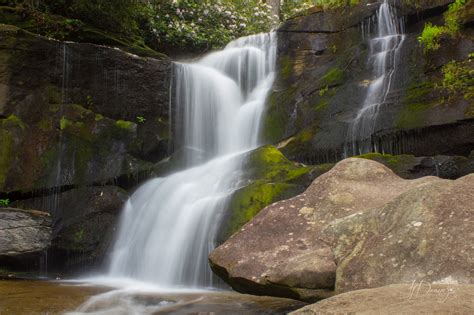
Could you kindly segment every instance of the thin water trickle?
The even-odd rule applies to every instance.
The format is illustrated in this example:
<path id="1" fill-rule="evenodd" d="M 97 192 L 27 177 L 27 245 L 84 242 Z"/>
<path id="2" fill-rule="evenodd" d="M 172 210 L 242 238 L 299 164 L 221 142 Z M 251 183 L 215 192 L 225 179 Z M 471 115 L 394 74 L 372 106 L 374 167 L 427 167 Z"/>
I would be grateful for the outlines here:
<path id="1" fill-rule="evenodd" d="M 376 151 L 377 148 L 372 144 L 371 137 L 374 134 L 379 113 L 382 106 L 386 105 L 389 94 L 392 89 L 394 75 L 397 70 L 396 67 L 398 63 L 400 49 L 405 39 L 403 19 L 398 18 L 394 8 L 388 4 L 387 0 L 384 0 L 377 12 L 376 35 L 369 40 L 370 51 L 369 62 L 373 75 L 373 77 L 369 85 L 366 97 L 363 105 L 350 125 L 347 139 L 346 152 L 346 156 L 361 154 Z M 371 21 L 367 25 L 362 27 L 364 31 L 370 31 Z"/>
<path id="2" fill-rule="evenodd" d="M 116 242 L 112 254 L 109 272 L 109 277 L 126 277 L 155 283 L 163 287 L 216 287 L 216 280 L 208 265 L 207 255 L 213 248 L 227 200 L 241 184 L 243 153 L 258 146 L 258 134 L 266 96 L 273 83 L 276 51 L 276 34 L 261 34 L 240 39 L 231 43 L 222 51 L 210 54 L 194 64 L 176 63 L 175 68 L 175 81 L 173 85 L 175 96 L 175 122 L 179 122 L 173 131 L 186 163 L 186 169 L 164 178 L 156 178 L 143 185 L 127 202 L 121 220 Z"/>

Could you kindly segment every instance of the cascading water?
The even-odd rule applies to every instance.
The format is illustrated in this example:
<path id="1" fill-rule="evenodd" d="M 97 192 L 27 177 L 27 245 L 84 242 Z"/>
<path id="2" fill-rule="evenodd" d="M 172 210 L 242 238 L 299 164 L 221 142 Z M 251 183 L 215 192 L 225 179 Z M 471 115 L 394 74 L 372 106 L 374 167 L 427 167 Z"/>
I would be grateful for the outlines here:
<path id="1" fill-rule="evenodd" d="M 394 76 L 399 57 L 399 52 L 405 38 L 403 19 L 398 18 L 394 9 L 384 0 L 377 12 L 377 34 L 369 42 L 370 51 L 369 62 L 373 72 L 373 78 L 369 84 L 367 94 L 363 105 L 352 122 L 349 128 L 346 150 L 346 155 L 354 155 L 377 151 L 376 144 L 372 144 L 371 137 L 375 131 L 378 115 L 381 107 L 387 104 L 387 99 L 392 88 Z"/>
<path id="2" fill-rule="evenodd" d="M 274 34 L 261 34 L 240 39 L 231 43 L 222 51 L 211 54 L 192 64 L 175 64 L 175 81 L 176 120 L 180 126 L 175 128 L 175 134 L 188 168 L 165 178 L 156 178 L 143 185 L 126 203 L 112 257 L 109 273 L 111 277 L 126 277 L 154 283 L 164 287 L 211 287 L 215 285 L 214 278 L 208 266 L 207 256 L 213 246 L 226 200 L 239 187 L 242 173 L 240 166 L 245 152 L 257 146 L 259 126 L 267 93 L 273 84 L 276 49 L 276 38 Z"/>

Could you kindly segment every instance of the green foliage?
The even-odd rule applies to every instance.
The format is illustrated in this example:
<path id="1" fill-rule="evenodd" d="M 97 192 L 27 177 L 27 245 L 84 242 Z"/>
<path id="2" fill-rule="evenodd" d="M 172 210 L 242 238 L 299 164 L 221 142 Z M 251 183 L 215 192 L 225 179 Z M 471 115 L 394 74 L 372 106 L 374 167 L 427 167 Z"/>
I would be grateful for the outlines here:
<path id="1" fill-rule="evenodd" d="M 146 122 L 146 118 L 145 118 L 142 116 L 138 116 L 136 117 L 137 123 L 142 124 Z"/>
<path id="2" fill-rule="evenodd" d="M 461 27 L 459 20 L 460 15 L 466 3 L 466 0 L 456 0 L 454 3 L 450 4 L 448 9 L 444 16 L 444 26 L 436 26 L 430 23 L 426 23 L 421 35 L 418 38 L 419 43 L 423 46 L 424 51 L 426 52 L 434 51 L 440 48 L 440 40 L 443 36 L 452 37 L 456 37 Z"/>
<path id="3" fill-rule="evenodd" d="M 10 200 L 8 199 L 0 199 L 0 207 L 8 207 L 10 203 Z"/>
<path id="4" fill-rule="evenodd" d="M 138 31 L 140 27 L 140 23 L 144 20 L 149 13 L 150 7 L 145 1 L 129 0 L 116 0 L 112 1 L 108 0 L 51 0 L 49 1 L 44 1 L 46 9 L 50 10 L 55 13 L 81 20 L 103 29 L 108 29 L 123 33 L 134 33 Z"/>
<path id="5" fill-rule="evenodd" d="M 437 26 L 433 25 L 430 23 L 426 23 L 421 35 L 418 38 L 419 43 L 423 46 L 424 51 L 427 52 L 436 50 L 440 47 L 440 43 L 439 42 L 442 35 L 446 33 L 446 28 L 442 26 Z"/>
<path id="6" fill-rule="evenodd" d="M 441 88 L 448 92 L 450 97 L 458 92 L 466 90 L 469 86 L 473 84 L 474 78 L 474 71 L 466 66 L 461 62 L 451 61 L 443 66 L 441 70 L 443 77 L 442 83 L 440 87 Z"/>
<path id="7" fill-rule="evenodd" d="M 118 120 L 115 122 L 117 127 L 123 129 L 128 130 L 132 130 L 134 125 L 134 123 L 129 121 L 122 120 Z"/>
<path id="8" fill-rule="evenodd" d="M 270 15 L 270 6 L 259 0 L 221 1 L 182 0 L 170 3 L 160 3 L 155 5 L 153 11 L 157 13 L 149 19 L 148 41 L 156 42 L 158 45 L 166 43 L 182 46 L 186 45 L 197 46 L 221 47 L 236 38 L 246 35 L 269 31 L 278 18 Z"/>
<path id="9" fill-rule="evenodd" d="M 182 0 L 178 1 L 164 0 L 18 0 L 7 1 L 7 5 L 14 6 L 24 9 L 28 16 L 34 16 L 36 25 L 41 25 L 37 33 L 61 40 L 66 39 L 71 31 L 76 31 L 86 25 L 107 31 L 112 34 L 118 34 L 133 42 L 141 42 L 153 47 L 160 48 L 170 44 L 177 47 L 196 47 L 219 48 L 238 37 L 261 32 L 267 32 L 278 23 L 278 16 L 271 16 L 271 7 L 262 0 Z"/>
<path id="10" fill-rule="evenodd" d="M 282 4 L 281 8 L 282 14 L 283 19 L 285 20 L 302 13 L 303 12 L 314 6 L 320 6 L 325 9 L 339 8 L 358 4 L 361 0 L 285 0 Z"/>
<path id="11" fill-rule="evenodd" d="M 86 99 L 86 103 L 87 107 L 90 107 L 94 105 L 92 98 L 90 95 L 87 95 Z"/>
<path id="12" fill-rule="evenodd" d="M 325 84 L 330 86 L 333 85 L 339 84 L 344 78 L 344 71 L 338 67 L 334 67 L 329 70 L 321 79 L 321 81 Z"/>
<path id="13" fill-rule="evenodd" d="M 321 97 L 325 95 L 328 91 L 329 90 L 329 86 L 327 84 L 324 88 L 320 89 L 319 93 L 319 97 L 320 95 Z"/>
<path id="14" fill-rule="evenodd" d="M 458 32 L 460 28 L 459 17 L 459 15 L 461 11 L 466 3 L 466 0 L 456 0 L 454 3 L 450 4 L 448 10 L 445 14 L 444 18 L 445 20 L 445 24 L 449 33 L 454 34 Z"/>

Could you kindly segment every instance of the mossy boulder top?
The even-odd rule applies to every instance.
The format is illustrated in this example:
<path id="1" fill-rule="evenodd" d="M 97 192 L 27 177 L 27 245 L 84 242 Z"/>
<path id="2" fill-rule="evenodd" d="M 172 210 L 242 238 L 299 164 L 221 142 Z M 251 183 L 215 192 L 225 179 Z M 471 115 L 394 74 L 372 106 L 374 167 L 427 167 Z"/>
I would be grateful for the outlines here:
<path id="1" fill-rule="evenodd" d="M 385 166 L 371 160 L 350 158 L 338 163 L 331 171 L 317 178 L 305 192 L 293 198 L 272 204 L 263 210 L 237 233 L 210 254 L 210 262 L 214 271 L 238 291 L 256 294 L 282 296 L 306 300 L 312 300 L 345 291 L 373 287 L 416 279 L 428 281 L 434 281 L 452 278 L 460 283 L 473 282 L 468 270 L 472 264 L 473 249 L 471 240 L 455 243 L 455 234 L 470 238 L 474 234 L 467 220 L 474 210 L 469 200 L 474 194 L 474 176 L 470 175 L 455 181 L 443 180 L 436 177 L 426 177 L 414 180 L 401 179 Z M 385 274 L 390 266 L 390 276 Z M 445 253 L 452 250 L 452 256 Z"/>

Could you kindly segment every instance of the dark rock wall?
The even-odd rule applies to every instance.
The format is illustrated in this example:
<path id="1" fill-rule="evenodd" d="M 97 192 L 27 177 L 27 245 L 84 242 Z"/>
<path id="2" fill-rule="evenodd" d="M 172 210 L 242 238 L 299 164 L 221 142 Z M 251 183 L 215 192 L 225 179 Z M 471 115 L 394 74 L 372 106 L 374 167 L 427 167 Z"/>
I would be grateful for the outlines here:
<path id="1" fill-rule="evenodd" d="M 0 138 L 4 148 L 0 156 L 0 164 L 5 164 L 0 174 L 0 192 L 22 191 L 67 185 L 82 185 L 109 179 L 132 172 L 150 162 L 154 162 L 167 156 L 169 129 L 169 85 L 172 62 L 135 56 L 115 49 L 87 44 L 68 43 L 49 40 L 13 27 L 0 26 Z"/>
<path id="2" fill-rule="evenodd" d="M 15 207 L 45 211 L 51 215 L 52 227 L 51 244 L 47 247 L 48 270 L 69 273 L 83 270 L 102 263 L 112 240 L 121 208 L 129 193 L 120 187 L 131 190 L 154 170 L 154 164 L 169 155 L 170 125 L 169 121 L 170 87 L 172 63 L 167 59 L 144 58 L 116 49 L 98 45 L 53 41 L 12 26 L 0 24 L 0 198 L 10 200 Z M 44 257 L 35 255 L 35 262 L 23 267 L 34 269 Z"/>
<path id="3" fill-rule="evenodd" d="M 263 132 L 264 139 L 268 142 L 277 143 L 285 141 L 280 147 L 289 158 L 311 164 L 336 161 L 345 156 L 344 152 L 349 124 L 364 102 L 371 73 L 367 63 L 368 51 L 367 37 L 364 38 L 362 30 L 372 23 L 377 4 L 368 5 L 364 4 L 354 9 L 343 9 L 326 12 L 315 10 L 307 15 L 290 20 L 278 30 L 279 39 L 278 62 L 279 74 L 272 93 L 269 97 L 267 114 Z M 400 52 L 400 56 L 388 101 L 381 109 L 373 137 L 374 148 L 381 152 L 397 154 L 405 153 L 419 155 L 452 154 L 468 155 L 474 147 L 474 122 L 472 112 L 474 102 L 472 97 L 467 100 L 462 93 L 448 98 L 437 87 L 442 81 L 441 66 L 452 60 L 465 61 L 474 48 L 472 27 L 468 23 L 456 39 L 443 39 L 441 50 L 433 54 L 424 54 L 417 40 L 426 22 L 441 23 L 443 13 L 449 1 L 440 1 L 416 8 L 400 4 L 399 12 L 405 14 L 406 28 L 406 37 Z"/>

